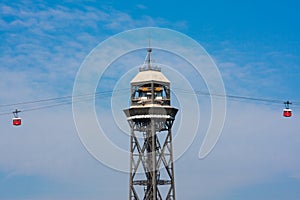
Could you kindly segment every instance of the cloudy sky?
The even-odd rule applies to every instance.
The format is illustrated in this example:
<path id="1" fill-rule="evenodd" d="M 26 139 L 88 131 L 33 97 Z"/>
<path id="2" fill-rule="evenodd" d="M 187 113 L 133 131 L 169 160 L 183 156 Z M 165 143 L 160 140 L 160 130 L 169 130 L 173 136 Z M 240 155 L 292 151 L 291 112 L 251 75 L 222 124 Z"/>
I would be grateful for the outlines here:
<path id="1" fill-rule="evenodd" d="M 199 126 L 197 134 L 188 150 L 175 163 L 176 194 L 178 199 L 196 200 L 200 199 L 215 200 L 279 200 L 283 199 L 296 200 L 300 199 L 300 137 L 299 132 L 300 78 L 300 21 L 299 4 L 296 0 L 278 1 L 227 1 L 223 0 L 201 1 L 117 1 L 113 0 L 97 1 L 92 0 L 72 1 L 11 1 L 1 0 L 0 5 L 0 33 L 1 37 L 0 50 L 0 184 L 0 199 L 37 199 L 41 200 L 96 199 L 127 199 L 128 193 L 129 175 L 111 168 L 100 162 L 91 155 L 82 143 L 76 129 L 72 114 L 71 96 L 76 75 L 85 59 L 97 45 L 118 33 L 132 29 L 146 27 L 158 27 L 171 29 L 182 33 L 199 43 L 213 59 L 222 76 L 227 94 L 262 99 L 269 99 L 275 102 L 292 101 L 293 118 L 282 118 L 283 104 L 228 98 L 225 124 L 220 139 L 211 153 L 204 159 L 199 159 L 199 150 L 208 126 L 211 115 L 208 95 L 198 95 L 197 103 L 201 112 L 200 121 L 196 120 L 191 108 L 183 108 L 179 98 L 180 93 L 174 95 L 174 105 L 181 109 L 174 128 L 180 130 L 183 115 L 182 108 L 187 110 L 185 117 L 193 125 Z M 125 150 L 129 148 L 129 139 L 122 129 L 126 122 L 125 116 L 114 116 L 111 112 L 111 92 L 103 93 L 117 88 L 121 90 L 114 95 L 128 106 L 129 91 L 125 81 L 134 75 L 145 57 L 145 50 L 126 55 L 112 63 L 97 87 L 96 113 L 109 139 Z M 195 91 L 207 91 L 203 77 L 190 71 L 192 67 L 182 59 L 163 51 L 154 51 L 155 59 L 167 66 L 161 70 L 169 71 L 173 69 L 189 81 Z M 15 108 L 25 111 L 20 113 L 24 125 L 15 128 L 11 124 L 12 112 Z M 176 86 L 176 80 L 171 75 L 170 79 Z M 38 101 L 43 99 L 54 99 L 50 101 Z M 91 100 L 88 95 L 82 100 Z M 144 43 L 147 47 L 147 35 Z M 187 96 L 193 94 L 185 91 Z M 123 73 L 128 74 L 124 79 Z"/>

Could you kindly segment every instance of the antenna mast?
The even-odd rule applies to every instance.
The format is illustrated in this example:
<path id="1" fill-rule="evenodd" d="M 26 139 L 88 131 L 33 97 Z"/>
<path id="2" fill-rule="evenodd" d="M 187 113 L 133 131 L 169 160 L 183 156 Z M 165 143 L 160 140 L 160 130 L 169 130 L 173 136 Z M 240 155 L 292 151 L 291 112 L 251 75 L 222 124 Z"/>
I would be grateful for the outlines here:
<path id="1" fill-rule="evenodd" d="M 149 33 L 148 48 L 147 53 L 148 51 L 147 56 L 147 62 L 148 70 L 152 70 L 151 57 L 152 48 L 151 47 L 151 42 L 150 33 Z"/>

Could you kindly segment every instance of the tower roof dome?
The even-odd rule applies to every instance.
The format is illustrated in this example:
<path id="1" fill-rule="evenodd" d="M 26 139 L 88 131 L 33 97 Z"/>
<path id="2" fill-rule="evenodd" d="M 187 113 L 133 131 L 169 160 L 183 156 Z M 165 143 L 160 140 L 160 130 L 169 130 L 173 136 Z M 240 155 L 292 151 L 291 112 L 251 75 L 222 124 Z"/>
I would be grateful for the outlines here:
<path id="1" fill-rule="evenodd" d="M 160 70 L 140 70 L 140 72 L 134 77 L 130 83 L 133 84 L 144 83 L 149 82 L 153 82 L 166 83 L 170 83 L 170 82 L 163 74 Z"/>

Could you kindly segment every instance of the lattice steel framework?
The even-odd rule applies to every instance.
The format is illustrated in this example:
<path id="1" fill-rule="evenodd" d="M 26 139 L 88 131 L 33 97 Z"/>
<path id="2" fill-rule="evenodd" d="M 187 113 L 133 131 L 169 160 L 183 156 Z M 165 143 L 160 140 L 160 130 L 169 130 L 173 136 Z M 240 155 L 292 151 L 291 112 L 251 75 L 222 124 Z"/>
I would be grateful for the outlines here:
<path id="1" fill-rule="evenodd" d="M 170 83 L 161 72 L 160 69 L 152 67 L 150 56 L 151 49 L 148 49 L 147 63 L 148 67 L 141 69 L 138 75 L 131 82 L 131 88 L 132 92 L 131 99 L 131 105 L 129 109 L 124 110 L 131 130 L 130 137 L 130 173 L 129 196 L 129 200 L 175 200 L 175 192 L 174 169 L 173 157 L 172 134 L 172 127 L 176 114 L 178 110 L 170 106 Z"/>

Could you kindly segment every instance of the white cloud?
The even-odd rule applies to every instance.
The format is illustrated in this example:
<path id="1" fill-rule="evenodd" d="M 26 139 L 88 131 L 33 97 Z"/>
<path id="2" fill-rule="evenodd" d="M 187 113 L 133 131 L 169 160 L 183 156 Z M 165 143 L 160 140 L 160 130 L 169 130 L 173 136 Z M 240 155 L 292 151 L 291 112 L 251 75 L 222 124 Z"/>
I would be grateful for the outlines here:
<path id="1" fill-rule="evenodd" d="M 258 48 L 253 48 L 253 44 L 234 44 L 228 41 L 218 43 L 213 47 L 218 49 L 216 50 L 212 50 L 211 53 L 221 72 L 225 82 L 228 93 L 255 97 L 280 99 L 291 98 L 297 98 L 295 92 L 299 86 L 297 79 L 298 75 L 296 69 L 298 65 L 298 58 L 294 55 L 282 50 L 275 50 L 271 47 L 262 46 Z M 263 95 L 262 92 L 262 87 L 263 89 Z"/>
<path id="2" fill-rule="evenodd" d="M 60 87 L 60 92 L 66 92 L 66 88 L 71 88 L 77 70 L 84 58 L 90 51 L 95 46 L 112 32 L 117 32 L 137 27 L 152 26 L 172 26 L 172 24 L 166 20 L 162 19 L 155 19 L 149 16 L 144 16 L 139 19 L 135 19 L 126 13 L 118 10 L 105 8 L 101 9 L 84 5 L 80 8 L 71 8 L 60 5 L 56 5 L 52 7 L 47 7 L 43 4 L 27 3 L 25 4 L 20 2 L 13 5 L 7 5 L 3 3 L 0 6 L 4 16 L 0 24 L 2 29 L 7 31 L 1 33 L 3 42 L 0 48 L 3 52 L 0 60 L 3 64 L 1 69 L 5 68 L 10 71 L 20 70 L 25 71 L 31 71 L 36 74 L 30 77 L 32 82 L 52 82 L 52 93 Z"/>
<path id="3" fill-rule="evenodd" d="M 300 172 L 298 173 L 296 173 L 291 176 L 291 177 L 296 179 L 300 179 Z"/>
<path id="4" fill-rule="evenodd" d="M 136 7 L 142 10 L 148 9 L 146 8 L 148 7 L 142 4 L 138 4 L 137 6 L 136 4 Z"/>
<path id="5" fill-rule="evenodd" d="M 190 199 L 202 198 L 213 199 L 219 199 L 227 193 L 247 186 L 267 182 L 283 174 L 288 178 L 294 174 L 299 173 L 300 169 L 300 164 L 297 150 L 300 143 L 300 136 L 296 134 L 299 127 L 298 122 L 298 117 L 287 119 L 282 117 L 281 109 L 271 106 L 248 104 L 246 103 L 232 102 L 227 113 L 227 119 L 223 133 L 220 140 L 209 157 L 203 160 L 197 160 L 197 148 L 200 144 L 199 138 L 195 142 L 191 150 L 181 159 L 176 164 L 178 186 L 177 190 L 182 198 L 187 193 L 191 193 L 194 197 Z"/>

